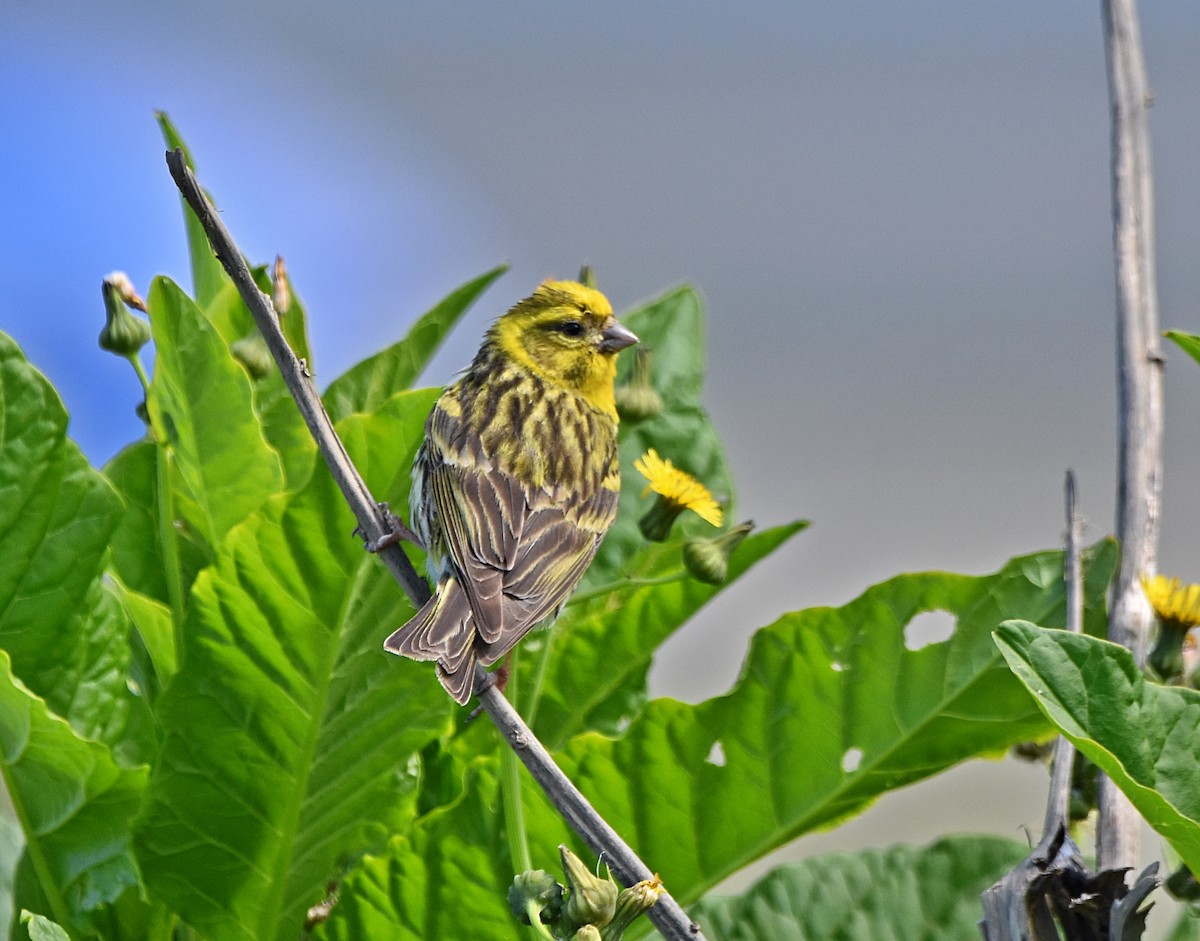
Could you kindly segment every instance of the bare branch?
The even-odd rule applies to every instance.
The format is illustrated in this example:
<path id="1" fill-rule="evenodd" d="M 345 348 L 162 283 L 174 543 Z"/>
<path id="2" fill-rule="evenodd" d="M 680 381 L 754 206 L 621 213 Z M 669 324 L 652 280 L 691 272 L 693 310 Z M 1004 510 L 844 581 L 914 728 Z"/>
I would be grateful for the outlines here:
<path id="1" fill-rule="evenodd" d="M 1119 469 L 1117 525 L 1122 554 L 1110 611 L 1108 638 L 1131 649 L 1138 660 L 1143 660 L 1153 617 L 1138 580 L 1141 574 L 1153 574 L 1156 568 L 1157 535 L 1162 473 L 1162 356 L 1160 352 L 1153 236 L 1153 195 L 1148 122 L 1150 99 L 1135 0 L 1102 0 L 1109 91 L 1112 114 L 1111 159 L 1113 194 L 1113 236 L 1117 292 L 1119 404 Z M 1129 802 L 1106 778 L 1101 778 L 1098 865 L 1104 869 L 1136 866 L 1139 848 L 1140 820 Z"/>
<path id="2" fill-rule="evenodd" d="M 294 355 L 282 333 L 270 299 L 259 290 L 246 263 L 223 222 L 201 190 L 180 149 L 166 153 L 167 165 L 180 191 L 197 216 L 219 261 L 232 279 L 261 332 L 331 472 L 347 500 L 367 541 L 378 541 L 388 533 L 390 527 L 337 436 L 303 363 Z M 627 886 L 652 877 L 653 873 L 592 807 L 561 770 L 504 696 L 488 682 L 483 666 L 477 668 L 476 691 L 485 710 L 567 823 Z M 670 895 L 664 892 L 647 914 L 668 941 L 705 941 L 702 932 Z M 415 606 L 428 600 L 429 590 L 398 545 L 384 547 L 379 554 Z"/>
<path id="3" fill-rule="evenodd" d="M 1067 525 L 1064 570 L 1066 590 L 1066 628 L 1075 633 L 1082 633 L 1083 589 L 1080 550 L 1082 539 L 1082 523 L 1076 507 L 1075 477 L 1069 469 L 1066 474 L 1065 491 Z M 1060 734 L 1056 740 L 1052 760 L 1052 772 L 1043 831 L 1043 839 L 1060 827 L 1065 827 L 1068 822 L 1071 783 L 1075 752 L 1073 744 Z"/>

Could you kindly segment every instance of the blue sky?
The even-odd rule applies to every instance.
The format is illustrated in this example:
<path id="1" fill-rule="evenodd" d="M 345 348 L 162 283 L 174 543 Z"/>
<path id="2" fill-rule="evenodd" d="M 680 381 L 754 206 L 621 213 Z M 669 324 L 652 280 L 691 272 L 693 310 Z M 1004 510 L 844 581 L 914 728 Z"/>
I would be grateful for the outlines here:
<path id="1" fill-rule="evenodd" d="M 733 678 L 749 633 L 786 609 L 846 601 L 872 582 L 909 570 L 994 571 L 1010 556 L 1060 543 L 1062 472 L 1075 468 L 1090 540 L 1112 529 L 1115 471 L 1114 316 L 1105 77 L 1098 3 L 956 2 L 503 4 L 308 3 L 9 0 L 0 9 L 0 280 L 0 323 L 62 390 L 79 444 L 99 464 L 139 433 L 133 376 L 94 345 L 103 318 L 98 283 L 110 269 L 125 269 L 143 291 L 158 272 L 188 281 L 178 207 L 151 112 L 167 109 L 193 148 L 201 174 L 244 250 L 261 262 L 281 252 L 309 309 L 322 381 L 402 334 L 411 320 L 456 285 L 504 260 L 513 264 L 433 365 L 427 380 L 441 383 L 468 361 L 485 323 L 546 276 L 570 276 L 587 260 L 618 308 L 687 280 L 709 303 L 710 403 L 741 487 L 739 515 L 765 524 L 806 516 L 816 524 L 673 642 L 654 680 L 662 691 L 693 697 L 722 691 Z M 1163 326 L 1200 332 L 1200 107 L 1200 5 L 1177 0 L 1143 6 L 1143 28 L 1151 77 Z M 1200 580 L 1199 435 L 1200 367 L 1169 349 L 1162 569 Z"/>

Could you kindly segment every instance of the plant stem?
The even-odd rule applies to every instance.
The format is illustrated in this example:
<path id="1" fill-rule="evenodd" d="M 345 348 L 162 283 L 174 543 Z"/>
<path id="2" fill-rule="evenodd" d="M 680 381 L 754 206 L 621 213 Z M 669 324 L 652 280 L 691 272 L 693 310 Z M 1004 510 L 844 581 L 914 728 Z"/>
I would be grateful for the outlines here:
<path id="1" fill-rule="evenodd" d="M 684 580 L 689 577 L 686 570 L 681 569 L 676 572 L 668 575 L 650 578 L 627 576 L 621 579 L 601 586 L 592 590 L 574 595 L 567 603 L 567 607 L 585 603 L 597 597 L 608 595 L 617 590 L 628 587 L 649 586 L 661 585 Z"/>
<path id="2" fill-rule="evenodd" d="M 1162 476 L 1162 356 L 1160 351 L 1154 251 L 1152 179 L 1148 116 L 1150 98 L 1135 0 L 1102 0 L 1107 72 L 1112 116 L 1111 145 L 1113 240 L 1117 293 L 1119 432 L 1117 531 L 1122 551 L 1109 614 L 1108 639 L 1129 648 L 1140 663 L 1144 660 L 1153 615 L 1138 580 L 1155 573 Z M 1140 844 L 1140 818 L 1129 801 L 1106 776 L 1101 776 L 1097 861 L 1102 870 L 1137 866 Z"/>

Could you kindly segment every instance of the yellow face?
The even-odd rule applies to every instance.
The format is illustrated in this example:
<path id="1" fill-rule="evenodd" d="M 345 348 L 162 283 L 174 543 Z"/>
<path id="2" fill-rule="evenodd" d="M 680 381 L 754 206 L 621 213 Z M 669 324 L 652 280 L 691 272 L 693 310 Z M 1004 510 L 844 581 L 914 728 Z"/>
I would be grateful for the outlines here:
<path id="1" fill-rule="evenodd" d="M 615 415 L 615 407 L 612 402 L 616 355 L 620 350 L 637 342 L 637 337 L 614 318 L 610 303 L 600 292 L 575 282 L 547 281 L 540 285 L 532 296 L 523 300 L 497 321 L 493 333 L 501 348 L 515 361 L 542 378 L 574 390 L 599 409 Z"/>

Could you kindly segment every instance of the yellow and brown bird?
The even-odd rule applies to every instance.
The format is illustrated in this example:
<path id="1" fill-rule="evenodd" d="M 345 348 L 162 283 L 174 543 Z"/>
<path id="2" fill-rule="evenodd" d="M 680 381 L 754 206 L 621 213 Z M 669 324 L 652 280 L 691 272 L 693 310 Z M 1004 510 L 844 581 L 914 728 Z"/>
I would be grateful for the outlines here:
<path id="1" fill-rule="evenodd" d="M 431 599 L 384 643 L 387 651 L 421 660 L 436 660 L 439 680 L 456 702 L 465 703 L 472 693 L 476 661 L 489 665 L 503 657 L 530 629 L 562 607 L 586 570 L 616 514 L 620 485 L 614 382 L 617 352 L 637 342 L 637 337 L 614 318 L 608 299 L 595 290 L 571 281 L 546 281 L 493 324 L 469 369 L 439 397 L 426 424 L 425 439 L 415 459 L 410 504 L 412 528 L 427 550 L 430 573 L 438 585 Z"/>

